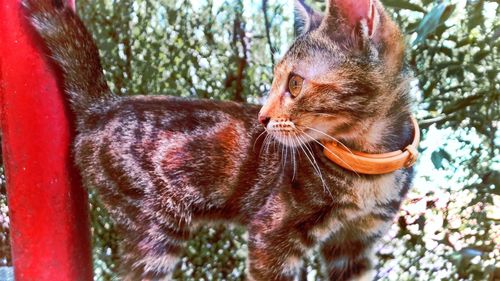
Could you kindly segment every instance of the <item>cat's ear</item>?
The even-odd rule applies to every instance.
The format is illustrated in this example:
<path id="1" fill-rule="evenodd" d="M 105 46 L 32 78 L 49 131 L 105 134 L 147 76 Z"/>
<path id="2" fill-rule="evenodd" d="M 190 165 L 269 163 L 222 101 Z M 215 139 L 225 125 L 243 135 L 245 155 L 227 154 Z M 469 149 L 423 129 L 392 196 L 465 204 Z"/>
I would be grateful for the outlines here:
<path id="1" fill-rule="evenodd" d="M 366 46 L 364 43 L 368 40 L 374 42 L 377 49 L 379 51 L 378 56 L 383 59 L 386 65 L 396 73 L 403 67 L 404 57 L 404 41 L 398 26 L 388 17 L 383 6 L 379 0 L 327 0 L 327 11 L 324 20 L 322 24 L 326 30 L 333 38 L 349 36 L 355 36 L 353 42 L 359 42 L 361 46 Z"/>
<path id="2" fill-rule="evenodd" d="M 320 25 L 322 19 L 322 15 L 315 11 L 302 0 L 294 0 L 294 14 L 295 22 L 294 20 L 295 36 L 297 37 L 306 33 L 316 28 Z"/>
<path id="3" fill-rule="evenodd" d="M 378 2 L 378 0 L 327 0 L 327 19 L 331 22 L 339 23 L 353 30 L 361 32 L 364 37 L 374 37 L 379 28 L 380 19 L 380 15 L 382 7 Z"/>

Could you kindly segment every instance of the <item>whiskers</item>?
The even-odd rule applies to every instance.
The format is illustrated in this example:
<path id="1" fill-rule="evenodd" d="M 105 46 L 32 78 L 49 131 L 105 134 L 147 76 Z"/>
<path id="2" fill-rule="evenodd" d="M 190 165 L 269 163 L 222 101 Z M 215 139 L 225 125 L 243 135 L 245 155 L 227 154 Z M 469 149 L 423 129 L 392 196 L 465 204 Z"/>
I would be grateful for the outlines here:
<path id="1" fill-rule="evenodd" d="M 292 181 L 294 181 L 296 177 L 301 152 L 304 154 L 313 169 L 315 174 L 319 177 L 325 192 L 332 196 L 330 189 L 326 182 L 320 167 L 316 159 L 312 147 L 308 144 L 310 143 L 303 131 L 297 128 L 292 128 L 294 129 L 285 132 L 281 131 L 268 132 L 268 133 L 263 142 L 261 151 L 269 152 L 269 147 L 277 144 L 279 151 L 276 152 L 280 155 L 280 164 L 285 168 L 290 161 L 293 169 Z"/>
<path id="2" fill-rule="evenodd" d="M 255 148 L 256 144 L 261 137 L 265 135 L 264 134 L 268 133 L 267 132 L 267 130 L 265 130 L 260 134 L 259 135 L 254 142 L 253 147 L 253 151 L 255 151 Z M 265 139 L 268 138 L 269 134 L 268 136 L 267 134 L 264 140 L 265 143 Z M 262 150 L 261 151 L 262 153 Z"/>
<path id="3" fill-rule="evenodd" d="M 345 162 L 342 158 L 327 147 L 323 143 L 312 136 L 311 132 L 316 133 L 329 139 L 334 141 L 345 149 L 350 153 L 353 154 L 351 150 L 336 138 L 318 129 L 302 125 L 299 126 L 294 126 L 276 130 L 267 130 L 260 134 L 256 141 L 260 139 L 266 133 L 261 149 L 261 153 L 265 151 L 268 154 L 271 147 L 280 158 L 280 164 L 284 169 L 291 163 L 293 171 L 292 182 L 296 179 L 301 154 L 303 154 L 311 166 L 315 174 L 320 180 L 325 192 L 332 196 L 331 190 L 327 184 L 320 166 L 316 158 L 313 148 L 310 143 L 317 144 L 344 163 L 359 177 L 359 173 L 352 166 Z"/>
<path id="4" fill-rule="evenodd" d="M 272 145 L 274 151 L 276 151 L 276 145 L 279 150 L 278 153 L 280 156 L 280 164 L 283 168 L 287 167 L 287 163 L 291 162 L 293 170 L 292 182 L 295 179 L 298 165 L 297 162 L 298 157 L 297 144 L 293 139 L 289 138 L 291 134 L 289 135 L 282 133 L 269 133 L 269 132 L 263 143 L 263 147 L 268 154 L 270 146 Z"/>
<path id="5" fill-rule="evenodd" d="M 356 170 L 352 166 L 347 163 L 339 156 L 320 142 L 308 134 L 304 131 L 297 128 L 300 132 L 306 136 L 312 141 L 318 144 L 337 158 L 341 161 L 353 171 L 354 171 L 359 178 L 360 176 Z M 309 127 L 305 126 L 301 126 L 303 127 L 317 132 L 328 137 L 336 142 L 346 149 L 349 153 L 353 154 L 351 150 L 337 139 L 319 130 Z"/>
<path id="6" fill-rule="evenodd" d="M 306 156 L 306 157 L 320 179 L 321 180 L 324 191 L 327 192 L 333 199 L 333 195 L 331 193 L 330 189 L 325 180 L 323 176 L 320 168 L 314 156 L 314 153 L 312 152 L 312 148 L 310 148 L 307 141 L 304 141 L 304 138 L 300 135 L 295 135 L 296 140 L 299 142 L 299 146 L 302 150 Z"/>
<path id="7" fill-rule="evenodd" d="M 303 127 L 310 130 L 318 133 L 334 141 L 338 144 L 342 146 L 344 148 L 350 153 L 353 154 L 351 150 L 349 148 L 336 138 L 320 130 L 310 127 L 304 125 L 300 125 Z"/>

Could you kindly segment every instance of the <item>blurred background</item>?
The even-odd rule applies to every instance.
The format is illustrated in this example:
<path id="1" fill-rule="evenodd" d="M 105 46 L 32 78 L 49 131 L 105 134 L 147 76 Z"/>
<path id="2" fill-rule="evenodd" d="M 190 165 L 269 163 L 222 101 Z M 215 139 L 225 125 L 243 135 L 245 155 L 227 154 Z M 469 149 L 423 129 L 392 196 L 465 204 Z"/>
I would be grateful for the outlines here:
<path id="1" fill-rule="evenodd" d="M 380 260 L 378 280 L 500 280 L 500 135 L 499 131 L 500 117 L 499 49 L 500 22 L 498 1 L 476 0 L 433 1 L 429 0 L 382 0 L 388 11 L 403 29 L 408 44 L 407 61 L 415 76 L 413 83 L 414 110 L 423 131 L 423 138 L 415 183 L 391 231 L 377 247 Z M 107 78 L 113 90 L 124 95 L 159 94 L 261 103 L 270 88 L 273 66 L 293 40 L 293 0 L 204 0 L 196 1 L 174 0 L 77 0 L 78 12 L 92 32 L 100 50 Z M 217 226 L 203 229 L 195 235 L 176 271 L 175 280 L 244 280 L 246 248 L 245 229 L 229 226 Z M 95 194 L 90 190 L 95 280 L 116 280 L 118 235 Z M 0 266 L 11 266 L 9 240 L 9 221 L 5 181 L 2 168 L 0 191 Z M 302 280 L 322 280 L 317 254 L 305 260 L 307 265 L 302 274 Z M 323 1 L 307 1 L 319 10 L 324 7 Z"/>

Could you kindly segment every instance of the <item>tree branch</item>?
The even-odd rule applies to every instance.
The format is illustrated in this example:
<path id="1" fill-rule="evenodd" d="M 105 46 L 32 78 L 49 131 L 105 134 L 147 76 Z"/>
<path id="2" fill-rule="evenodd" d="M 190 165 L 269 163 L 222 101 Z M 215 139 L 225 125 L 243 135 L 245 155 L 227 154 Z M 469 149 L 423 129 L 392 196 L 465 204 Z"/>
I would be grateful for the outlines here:
<path id="1" fill-rule="evenodd" d="M 248 49 L 246 39 L 245 25 L 241 18 L 243 18 L 241 10 L 242 10 L 242 4 L 240 0 L 240 8 L 237 13 L 234 19 L 233 28 L 233 36 L 231 44 L 232 48 L 233 46 L 234 57 L 237 64 L 237 69 L 235 74 L 231 73 L 228 73 L 225 83 L 225 87 L 228 88 L 234 86 L 233 100 L 239 102 L 244 102 L 243 92 L 244 90 L 244 86 L 243 84 L 244 80 L 245 70 L 248 65 Z M 242 55 L 240 55 L 238 47 L 238 43 L 240 43 L 242 48 Z"/>
<path id="2" fill-rule="evenodd" d="M 262 0 L 262 10 L 264 17 L 265 29 L 266 37 L 269 48 L 270 53 L 270 57 L 272 64 L 273 68 L 275 64 L 274 52 L 274 49 L 272 43 L 270 33 L 270 24 L 267 13 L 267 5 L 268 1 L 266 0 Z"/>

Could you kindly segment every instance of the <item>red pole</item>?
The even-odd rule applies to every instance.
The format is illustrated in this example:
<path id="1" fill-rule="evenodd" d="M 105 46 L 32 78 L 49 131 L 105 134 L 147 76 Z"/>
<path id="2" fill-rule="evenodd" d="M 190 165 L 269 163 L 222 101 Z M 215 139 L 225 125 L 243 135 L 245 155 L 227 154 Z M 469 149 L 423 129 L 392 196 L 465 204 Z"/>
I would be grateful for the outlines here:
<path id="1" fill-rule="evenodd" d="M 7 182 L 8 201 L 11 223 L 11 241 L 15 280 L 44 281 L 92 281 L 87 194 L 80 184 L 79 178 L 70 159 L 71 127 L 61 89 L 58 85 L 55 72 L 43 57 L 39 49 L 40 43 L 28 23 L 18 0 L 0 0 L 0 80 L 2 141 Z M 74 0 L 67 0 L 74 5 Z"/>

